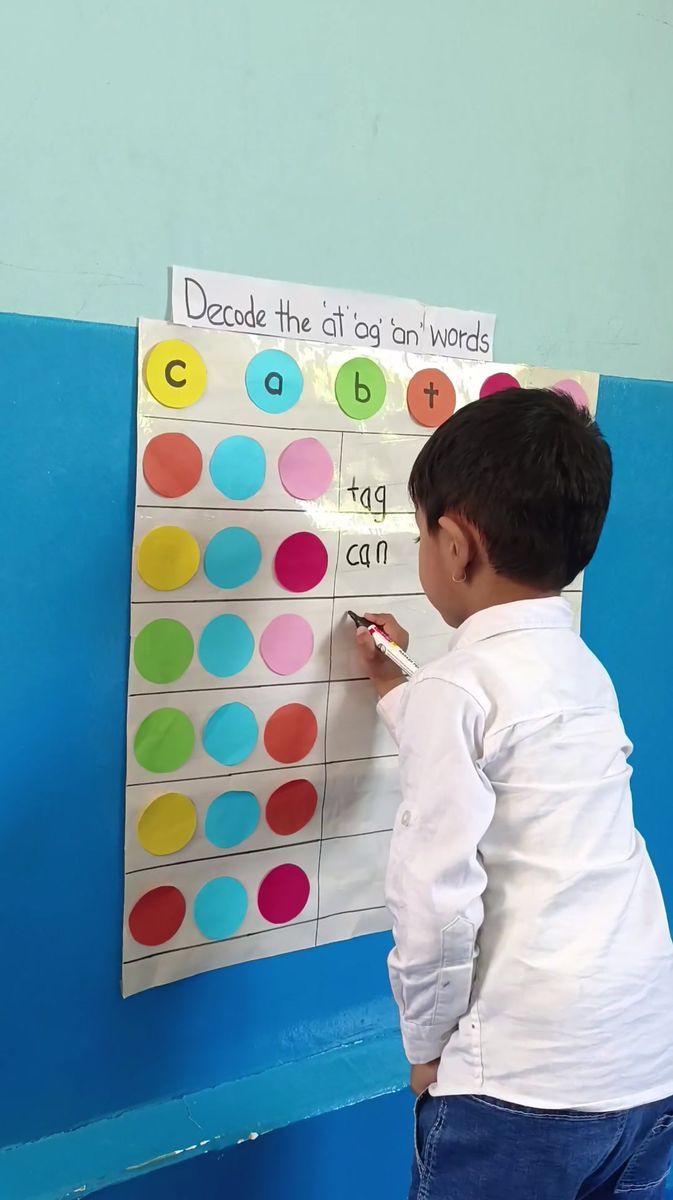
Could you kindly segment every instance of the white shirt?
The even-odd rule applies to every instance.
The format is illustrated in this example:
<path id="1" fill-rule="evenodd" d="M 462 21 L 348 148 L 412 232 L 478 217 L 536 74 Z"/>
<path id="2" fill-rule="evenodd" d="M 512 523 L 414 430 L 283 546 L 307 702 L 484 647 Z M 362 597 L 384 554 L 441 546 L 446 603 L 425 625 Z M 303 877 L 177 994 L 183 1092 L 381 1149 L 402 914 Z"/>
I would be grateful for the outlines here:
<path id="1" fill-rule="evenodd" d="M 571 628 L 572 615 L 564 600 L 555 598 L 499 605 L 475 614 L 460 627 L 449 653 L 385 696 L 379 708 L 399 747 L 402 800 L 393 831 L 386 897 L 393 916 L 395 946 L 389 961 L 392 988 L 399 1007 L 405 1049 L 412 1064 L 441 1058 L 435 1095 L 482 1094 L 533 1107 L 608 1110 L 628 1108 L 673 1094 L 673 950 L 659 886 L 644 843 L 633 824 L 628 757 L 632 748 L 624 732 L 612 683 L 607 673 Z"/>

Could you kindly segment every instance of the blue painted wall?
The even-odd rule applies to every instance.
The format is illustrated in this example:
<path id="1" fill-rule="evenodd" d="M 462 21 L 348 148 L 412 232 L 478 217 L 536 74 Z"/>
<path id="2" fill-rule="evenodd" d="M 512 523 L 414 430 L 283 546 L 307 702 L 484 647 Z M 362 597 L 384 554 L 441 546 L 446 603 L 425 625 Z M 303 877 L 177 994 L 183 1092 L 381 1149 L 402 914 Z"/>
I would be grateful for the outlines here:
<path id="1" fill-rule="evenodd" d="M 0 567 L 4 617 L 0 637 L 0 702 L 6 746 L 0 826 L 3 861 L 3 949 L 7 970 L 0 994 L 4 1086 L 0 1091 L 0 1145 L 29 1140 L 144 1102 L 189 1092 L 395 1026 L 385 973 L 386 937 L 365 939 L 206 975 L 122 1001 L 119 992 L 124 728 L 131 520 L 135 335 L 131 329 L 9 317 L 0 319 L 3 409 L 2 471 L 8 503 Z M 669 622 L 673 611 L 673 472 L 673 385 L 603 379 L 598 413 L 615 455 L 615 494 L 601 549 L 586 578 L 584 632 L 615 677 L 628 729 L 636 744 L 634 791 L 639 824 L 648 837 L 669 903 L 673 901 L 673 823 L 667 755 L 673 648 Z M 340 1126 L 317 1122 L 245 1150 L 263 1178 L 265 1162 L 274 1176 L 315 1129 L 314 1161 L 323 1163 L 336 1153 Z M 392 1140 L 407 1149 L 404 1102 L 387 1101 Z M 366 1129 L 385 1109 L 364 1107 L 344 1118 L 344 1129 Z M 228 1180 L 244 1170 L 243 1161 L 225 1154 L 220 1168 Z M 172 1187 L 163 1171 L 151 1187 Z M 197 1169 L 218 1176 L 213 1162 Z"/>
<path id="2" fill-rule="evenodd" d="M 1 1076 L 12 1085 L 0 1087 L 0 1146 L 31 1140 L 131 1106 L 204 1088 L 391 1027 L 396 1023 L 384 965 L 389 939 L 384 935 L 219 971 L 122 1000 L 120 994 L 124 750 L 131 535 L 135 335 L 131 329 L 11 317 L 0 318 L 3 424 L 1 449 L 3 489 L 9 500 L 0 569 L 4 619 L 0 626 L 0 710 L 3 714 L 3 803 L 0 807 L 3 955 L 7 968 L 0 991 L 0 1028 L 4 1029 Z"/>
<path id="3" fill-rule="evenodd" d="M 289 1127 L 220 1154 L 211 1154 L 97 1193 L 97 1200 L 269 1200 L 397 1200 L 405 1200 L 408 1193 L 412 1153 L 412 1100 L 410 1094 L 397 1093 Z"/>
<path id="4" fill-rule="evenodd" d="M 635 747 L 631 762 L 634 768 L 633 791 L 637 823 L 648 843 L 667 900 L 669 917 L 673 917 L 673 804 L 669 759 L 673 670 L 673 383 L 602 379 L 599 394 L 599 419 L 613 451 L 615 471 L 611 508 L 597 555 L 586 576 L 582 624 L 582 634 L 610 671 L 618 693 L 625 725 Z"/>
<path id="5" fill-rule="evenodd" d="M 123 762 L 132 486 L 135 334 L 129 329 L 11 317 L 0 318 L 3 406 L 2 478 L 10 501 L 0 566 L 3 601 L 0 695 L 8 757 L 3 772 L 5 802 L 0 809 L 0 842 L 3 848 L 3 949 L 8 969 L 0 996 L 0 1026 L 4 1029 L 3 1076 L 12 1086 L 0 1089 L 0 1145 L 29 1140 L 144 1102 L 196 1090 L 395 1026 L 385 973 L 386 937 L 370 938 L 206 975 L 122 1001 L 118 989 L 122 887 Z M 673 385 L 603 379 L 598 411 L 615 456 L 615 494 L 601 549 L 586 578 L 584 634 L 613 673 L 636 750 L 634 792 L 639 823 L 649 839 L 667 897 L 673 903 L 673 845 L 667 748 L 673 644 L 669 631 L 673 602 L 673 472 Z M 264 1175 L 323 1169 L 345 1129 L 356 1157 L 366 1129 L 384 1117 L 406 1162 L 405 1102 L 386 1100 L 336 1119 L 282 1133 L 214 1163 L 183 1168 L 210 1182 L 258 1170 L 260 1198 L 267 1195 Z M 146 1196 L 180 1195 L 162 1171 Z"/>

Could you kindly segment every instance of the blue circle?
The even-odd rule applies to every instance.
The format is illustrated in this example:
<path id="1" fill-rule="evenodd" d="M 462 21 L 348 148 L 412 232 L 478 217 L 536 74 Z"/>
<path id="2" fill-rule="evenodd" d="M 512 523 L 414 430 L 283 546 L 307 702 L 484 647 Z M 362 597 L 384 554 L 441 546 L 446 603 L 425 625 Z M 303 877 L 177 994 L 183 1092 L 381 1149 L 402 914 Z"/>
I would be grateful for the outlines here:
<path id="1" fill-rule="evenodd" d="M 217 489 L 228 499 L 239 501 L 247 500 L 258 492 L 264 483 L 266 472 L 266 460 L 263 448 L 258 441 L 246 436 L 232 436 L 219 443 L 212 455 L 209 467 L 211 479 Z"/>
<path id="2" fill-rule="evenodd" d="M 260 816 L 260 808 L 256 797 L 249 791 L 230 791 L 222 794 L 212 801 L 207 811 L 205 822 L 205 834 L 209 841 L 216 846 L 224 849 L 236 846 L 250 837 L 257 827 Z"/>
<path id="3" fill-rule="evenodd" d="M 230 677 L 242 671 L 251 660 L 254 650 L 254 638 L 246 622 L 238 616 L 229 614 L 218 616 L 209 622 L 204 629 L 199 640 L 198 657 L 205 670 L 218 677 Z"/>
<path id="4" fill-rule="evenodd" d="M 204 559 L 204 570 L 209 581 L 218 587 L 225 589 L 237 588 L 251 580 L 256 574 L 261 562 L 261 549 L 257 538 L 248 530 L 236 526 L 218 531 L 206 547 Z"/>
<path id="5" fill-rule="evenodd" d="M 224 705 L 215 711 L 207 721 L 202 734 L 203 747 L 209 755 L 222 765 L 229 766 L 237 765 L 249 757 L 257 744 L 258 736 L 258 726 L 254 714 L 247 706 L 238 702 L 233 702 Z"/>
<path id="6" fill-rule="evenodd" d="M 303 389 L 303 377 L 299 366 L 291 356 L 282 351 L 269 349 L 256 354 L 248 365 L 245 374 L 245 383 L 248 396 L 257 407 L 266 413 L 275 414 L 286 412 L 298 402 Z"/>
<path id="7" fill-rule="evenodd" d="M 208 882 L 199 890 L 194 901 L 194 920 L 201 933 L 210 940 L 220 940 L 230 937 L 238 930 L 246 916 L 248 905 L 247 891 L 239 880 L 229 877 L 219 877 Z"/>

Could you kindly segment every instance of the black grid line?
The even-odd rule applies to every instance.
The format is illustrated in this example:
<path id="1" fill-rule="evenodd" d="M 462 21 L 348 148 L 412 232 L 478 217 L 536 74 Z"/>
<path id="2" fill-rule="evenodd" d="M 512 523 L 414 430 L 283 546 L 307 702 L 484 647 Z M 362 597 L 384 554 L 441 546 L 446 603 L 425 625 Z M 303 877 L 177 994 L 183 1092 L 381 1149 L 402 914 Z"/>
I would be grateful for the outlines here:
<path id="1" fill-rule="evenodd" d="M 336 581 L 340 554 L 341 532 L 339 530 L 337 538 L 336 563 L 334 575 L 330 629 L 328 681 L 325 715 L 324 740 L 325 786 L 320 823 L 320 835 L 316 878 L 317 898 L 317 915 L 320 920 L 321 867 L 323 843 L 325 808 L 327 784 L 329 703 L 330 699 L 334 633 L 334 619 L 336 603 Z M 340 443 L 339 460 L 339 480 L 341 480 L 344 436 L 342 432 Z M 317 946 L 318 928 L 316 924 L 315 941 L 313 946 Z M 340 506 L 341 489 L 339 489 L 338 502 Z"/>
<path id="2" fill-rule="evenodd" d="M 195 776 L 165 779 L 145 780 L 134 782 L 127 781 L 126 787 L 142 787 L 159 783 L 163 785 L 175 783 L 181 784 L 212 780 L 227 779 L 249 774 L 263 774 L 281 770 L 317 768 L 323 766 L 323 759 L 313 762 L 304 762 L 297 764 L 279 765 L 268 767 L 260 767 L 252 769 L 243 767 L 241 771 L 232 771 L 217 775 Z M 369 755 L 343 759 L 327 760 L 325 766 L 338 765 L 343 763 L 376 761 L 398 757 L 396 753 L 392 752 L 387 754 Z"/>
<path id="3" fill-rule="evenodd" d="M 151 864 L 141 867 L 131 868 L 125 871 L 126 876 L 138 875 L 148 872 L 188 865 L 200 862 L 215 862 L 232 858 L 253 855 L 261 855 L 271 852 L 275 853 L 281 849 L 292 849 L 314 844 L 319 841 L 323 842 L 342 841 L 356 838 L 360 839 L 392 832 L 392 825 L 388 827 L 342 834 L 331 834 L 324 838 L 322 832 L 313 837 L 291 841 L 284 841 L 282 845 L 267 845 L 259 846 L 248 849 L 239 849 L 232 847 L 220 854 L 201 855 L 184 859 L 173 859 L 169 862 Z"/>
<path id="4" fill-rule="evenodd" d="M 241 934 L 217 941 L 206 940 L 190 944 L 186 946 L 175 947 L 128 959 L 124 959 L 123 964 L 125 966 L 172 954 L 178 954 L 185 950 L 197 949 L 207 946 L 214 946 L 237 941 L 243 941 L 272 931 L 272 929 L 263 929 Z M 342 910 L 338 912 L 325 914 L 321 919 L 315 917 L 304 920 L 296 920 L 285 925 L 271 928 L 275 929 L 282 929 L 314 924 L 319 927 L 320 922 L 332 918 L 386 910 L 386 905 L 374 905 L 366 907 Z"/>
<path id="5" fill-rule="evenodd" d="M 345 436 L 359 432 L 367 433 L 371 436 L 416 438 L 420 440 L 426 439 L 429 435 L 427 431 L 406 430 L 402 433 L 385 430 L 376 431 L 364 429 L 355 431 L 351 429 L 325 426 L 317 427 L 302 424 L 296 425 L 276 425 L 248 422 L 219 420 L 212 417 L 207 418 L 194 416 L 184 417 L 174 416 L 168 412 L 157 414 L 143 411 L 139 414 L 151 421 L 170 421 L 182 425 L 214 425 L 247 430 L 264 430 L 273 432 L 331 434 Z"/>

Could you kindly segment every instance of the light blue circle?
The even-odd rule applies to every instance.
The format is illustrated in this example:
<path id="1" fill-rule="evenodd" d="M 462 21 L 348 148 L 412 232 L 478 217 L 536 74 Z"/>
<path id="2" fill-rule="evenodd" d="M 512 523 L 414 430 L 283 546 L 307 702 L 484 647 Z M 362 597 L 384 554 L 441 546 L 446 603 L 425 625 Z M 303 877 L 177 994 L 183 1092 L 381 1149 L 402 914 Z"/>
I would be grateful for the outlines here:
<path id="1" fill-rule="evenodd" d="M 261 562 L 261 549 L 257 538 L 248 530 L 238 527 L 231 527 L 220 531 L 214 535 L 206 548 L 204 559 L 204 568 L 206 576 L 215 586 L 225 589 L 237 588 L 251 580 L 256 574 Z"/>
<path id="2" fill-rule="evenodd" d="M 216 488 L 228 499 L 239 501 L 247 500 L 258 492 L 264 483 L 266 472 L 266 460 L 263 448 L 256 440 L 246 436 L 232 436 L 219 443 L 212 455 L 209 466 L 210 476 Z"/>
<path id="3" fill-rule="evenodd" d="M 299 366 L 291 356 L 282 351 L 269 349 L 256 354 L 248 365 L 245 374 L 245 383 L 248 396 L 257 407 L 266 413 L 275 414 L 286 412 L 298 402 L 303 389 L 303 377 Z"/>
<path id="4" fill-rule="evenodd" d="M 202 736 L 203 746 L 207 753 L 220 764 L 227 766 L 237 765 L 249 757 L 257 744 L 258 736 L 258 725 L 253 713 L 247 706 L 238 702 L 233 702 L 224 705 L 215 711 L 206 723 Z"/>
<path id="5" fill-rule="evenodd" d="M 248 907 L 248 899 L 246 889 L 239 880 L 229 877 L 219 877 L 208 882 L 199 890 L 194 901 L 194 920 L 201 933 L 210 940 L 220 940 L 230 937 L 239 929 L 245 918 Z"/>
<path id="6" fill-rule="evenodd" d="M 212 801 L 207 811 L 205 823 L 205 834 L 209 841 L 216 846 L 224 849 L 236 846 L 250 837 L 257 827 L 260 817 L 260 808 L 256 797 L 249 791 L 230 791 L 222 794 Z"/>
<path id="7" fill-rule="evenodd" d="M 205 670 L 218 677 L 230 677 L 242 671 L 251 660 L 254 650 L 254 638 L 246 622 L 236 615 L 226 614 L 214 618 L 204 629 L 199 640 L 198 657 Z"/>

